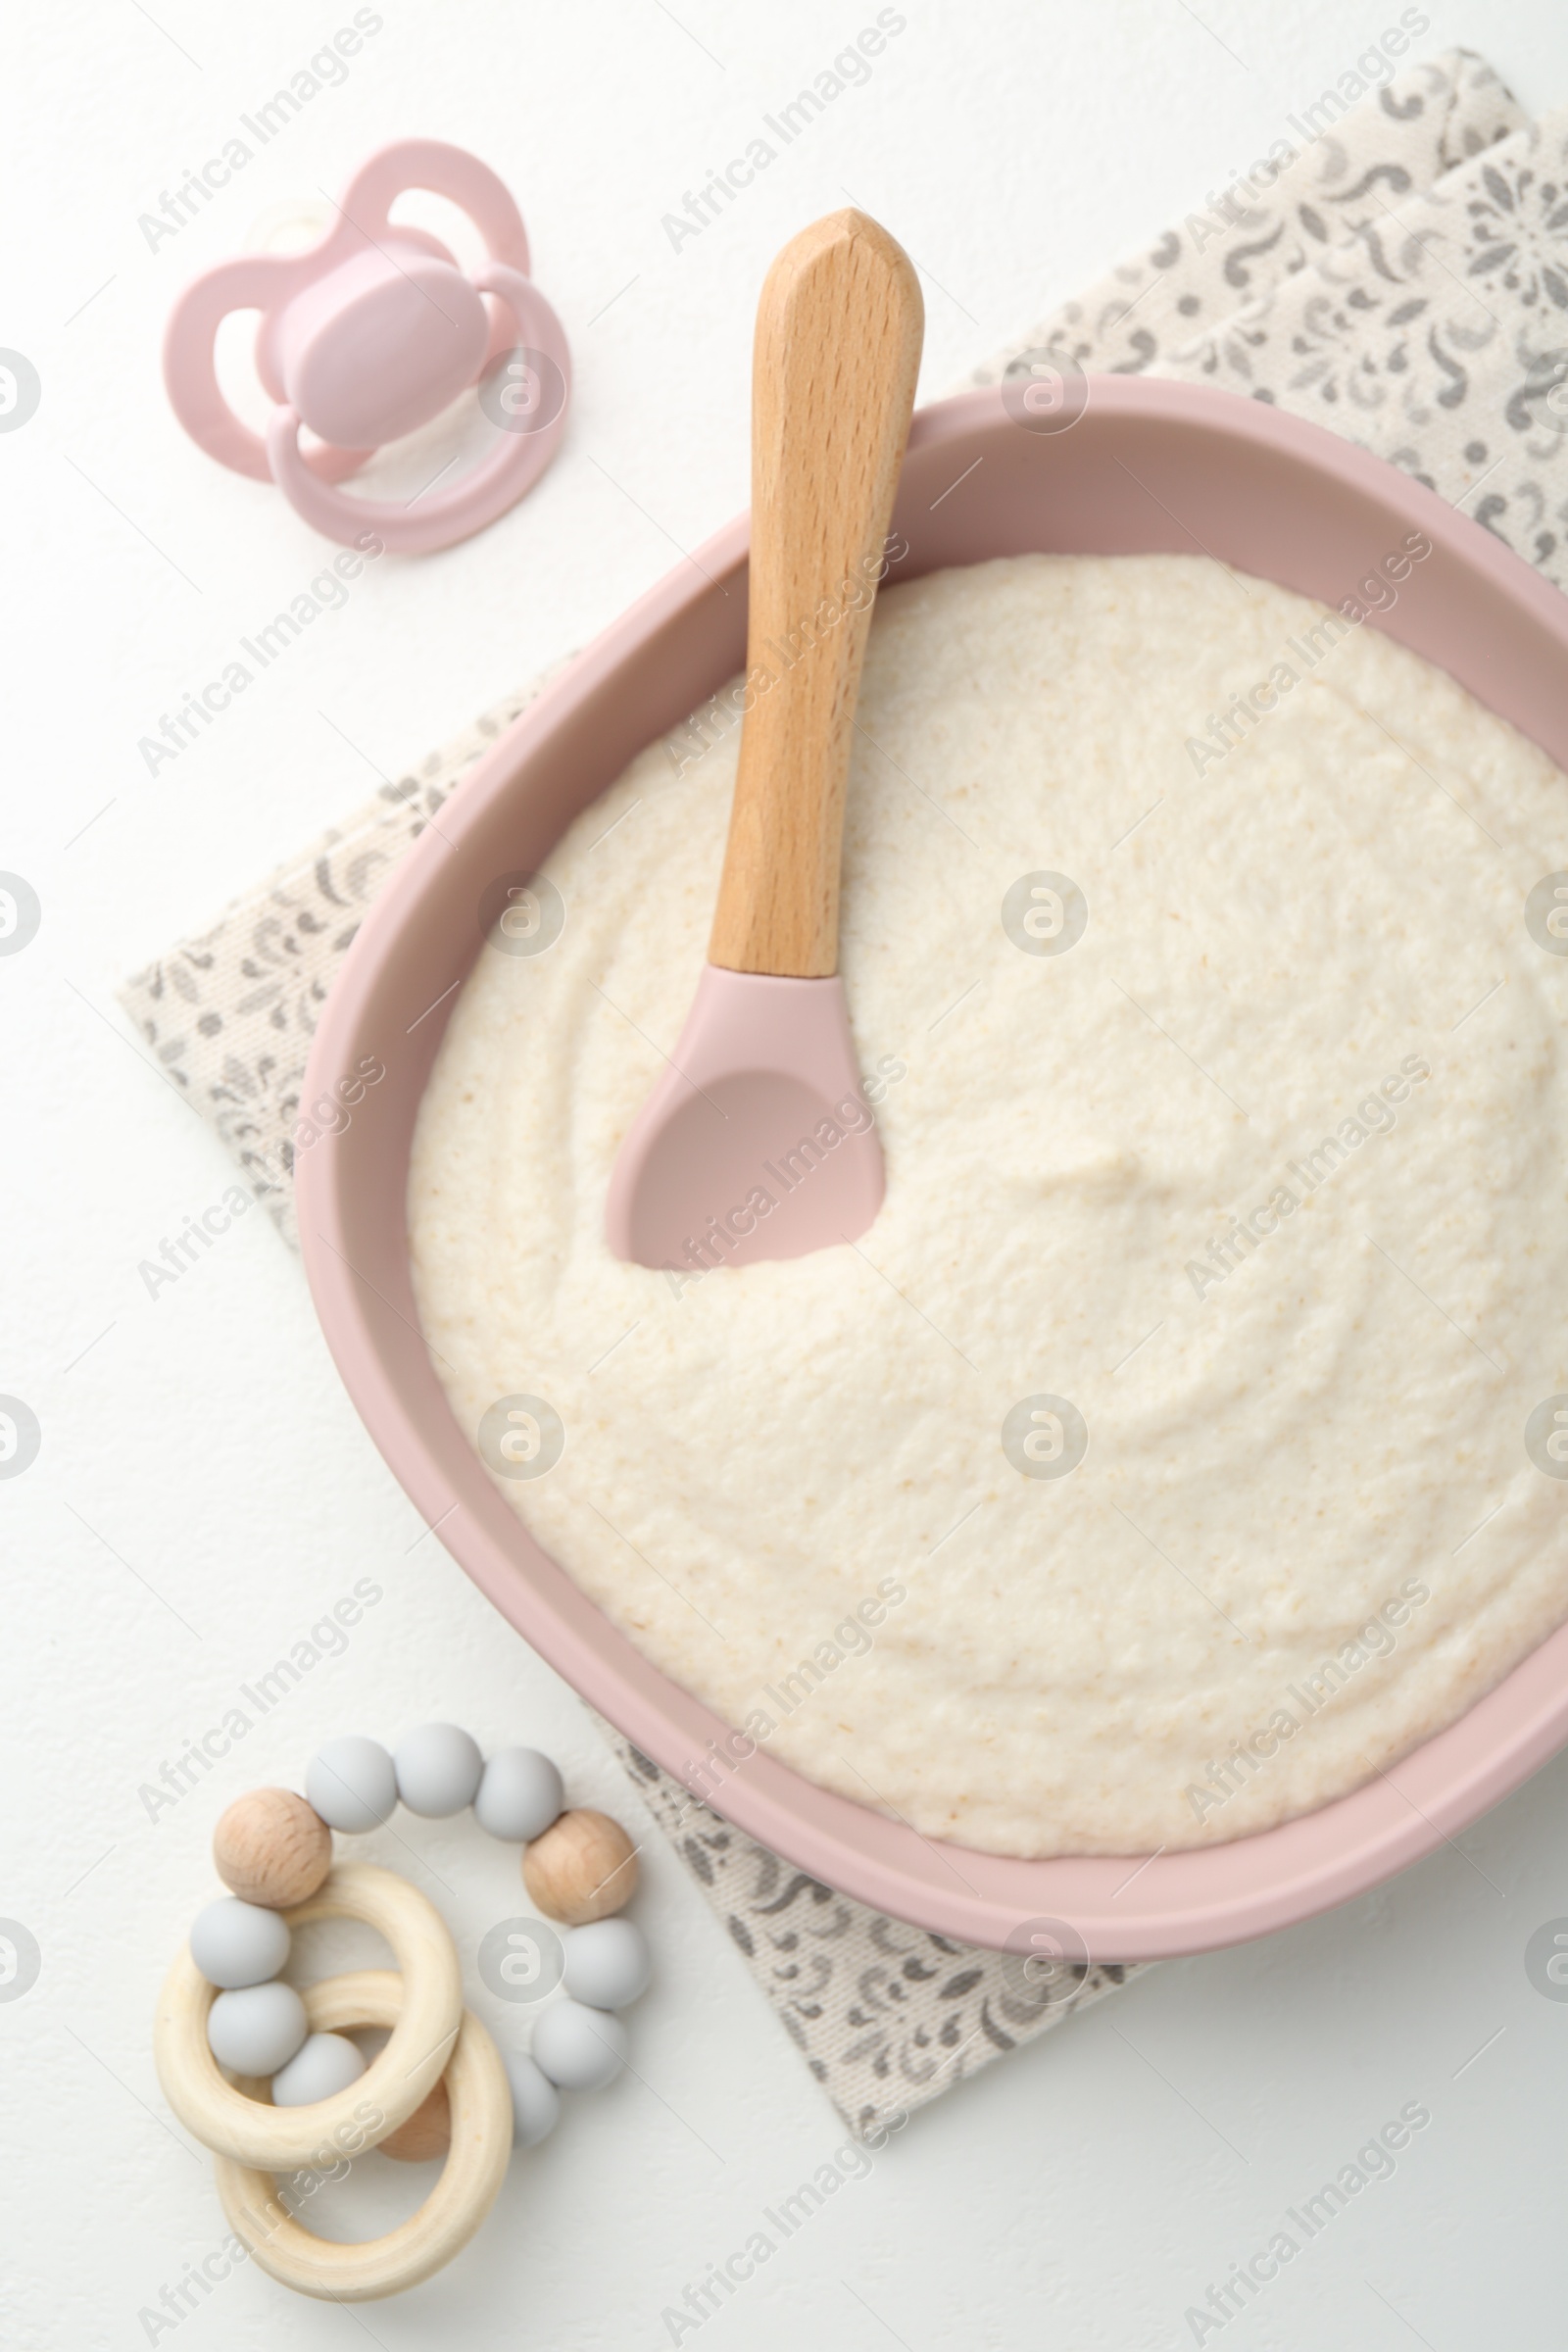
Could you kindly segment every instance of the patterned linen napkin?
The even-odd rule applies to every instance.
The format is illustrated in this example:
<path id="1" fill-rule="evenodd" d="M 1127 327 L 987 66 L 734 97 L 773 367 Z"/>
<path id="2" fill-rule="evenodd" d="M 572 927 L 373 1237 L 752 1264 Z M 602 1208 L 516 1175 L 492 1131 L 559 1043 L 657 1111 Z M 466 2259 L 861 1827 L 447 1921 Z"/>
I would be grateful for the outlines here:
<path id="1" fill-rule="evenodd" d="M 1568 109 L 1532 125 L 1484 61 L 1464 51 L 1409 67 L 1369 96 L 1354 73 L 1301 111 L 1258 166 L 974 372 L 977 385 L 1026 371 L 1044 355 L 1094 371 L 1144 372 L 1211 383 L 1277 404 L 1348 435 L 1447 496 L 1563 587 L 1568 580 Z M 1109 1964 L 1044 1975 L 1009 1955 L 970 1949 L 883 1917 L 808 1878 L 735 1830 L 604 1724 L 604 1733 L 849 2128 L 867 2136 L 1139 1973 Z M 120 999 L 162 1069 L 215 1128 L 293 1244 L 292 1147 L 317 1014 L 368 904 L 471 764 L 541 689 L 543 678 L 500 704 L 279 869 L 220 918 L 125 984 Z"/>

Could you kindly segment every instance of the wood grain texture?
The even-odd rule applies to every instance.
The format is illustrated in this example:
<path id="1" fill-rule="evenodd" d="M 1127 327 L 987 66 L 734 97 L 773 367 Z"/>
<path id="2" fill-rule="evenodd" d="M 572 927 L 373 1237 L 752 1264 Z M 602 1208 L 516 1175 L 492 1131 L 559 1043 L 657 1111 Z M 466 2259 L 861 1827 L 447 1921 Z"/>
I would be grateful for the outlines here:
<path id="1" fill-rule="evenodd" d="M 423 2162 L 444 2155 L 451 2142 L 450 2100 L 444 2078 L 439 2081 L 421 2105 L 408 2121 L 379 2143 L 378 2153 L 393 2160 L 410 2163 Z"/>
<path id="2" fill-rule="evenodd" d="M 349 2243 L 318 2237 L 286 2209 L 272 2174 L 220 2155 L 216 2161 L 217 2183 L 225 2216 L 261 2270 L 297 2292 L 336 2302 L 375 2299 L 414 2287 L 449 2262 L 470 2240 L 495 2202 L 513 2150 L 513 2110 L 509 2081 L 493 2038 L 471 2012 L 464 2011 L 444 2078 L 451 2103 L 451 2137 L 443 2169 L 428 2198 L 411 2217 L 378 2239 Z M 392 1972 L 363 1970 L 309 1986 L 305 1998 L 312 2032 L 341 2032 L 363 2027 L 397 2027 L 406 2011 L 407 1982 Z M 318 2169 L 330 2170 L 335 2151 L 328 2140 Z M 368 2075 L 351 2087 L 363 2097 Z M 317 2108 L 282 2112 L 309 2116 Z"/>
<path id="3" fill-rule="evenodd" d="M 923 332 L 923 306 L 913 267 L 896 241 L 865 214 L 847 209 L 811 224 L 783 249 L 769 270 L 760 303 L 754 351 L 752 528 L 747 688 L 737 783 L 710 954 L 711 962 L 745 972 L 801 977 L 828 977 L 837 967 L 840 864 L 845 794 L 860 667 L 913 399 Z"/>
<path id="4" fill-rule="evenodd" d="M 213 1854 L 217 1873 L 233 1894 L 254 1904 L 284 1910 L 317 1892 L 332 1865 L 331 1832 L 303 1796 L 278 1788 L 259 1788 L 233 1800 L 220 1817 L 214 1832 Z"/>
<path id="5" fill-rule="evenodd" d="M 549 1917 L 579 1927 L 620 1912 L 637 1888 L 639 1870 L 633 1840 L 615 1820 L 589 1807 L 563 1811 L 554 1824 L 526 1846 L 521 1869 L 528 1895 Z"/>
<path id="6" fill-rule="evenodd" d="M 154 2027 L 154 2061 L 169 2104 L 188 2130 L 208 2148 L 243 2164 L 277 2171 L 308 2165 L 336 2130 L 358 2128 L 357 2109 L 368 2104 L 381 2115 L 368 2136 L 371 2145 L 414 2115 L 444 2071 L 463 2016 L 461 1969 L 453 1939 L 438 1912 L 416 1888 L 395 1874 L 368 1864 L 338 1864 L 316 1894 L 284 1914 L 291 1931 L 324 1918 L 349 1917 L 368 1923 L 386 1938 L 403 1973 L 404 1990 L 391 2038 L 359 2080 L 328 2099 L 294 2108 L 277 2108 L 247 2095 L 224 2078 L 207 2040 L 207 2014 L 217 1993 L 183 1945 L 165 1980 Z"/>

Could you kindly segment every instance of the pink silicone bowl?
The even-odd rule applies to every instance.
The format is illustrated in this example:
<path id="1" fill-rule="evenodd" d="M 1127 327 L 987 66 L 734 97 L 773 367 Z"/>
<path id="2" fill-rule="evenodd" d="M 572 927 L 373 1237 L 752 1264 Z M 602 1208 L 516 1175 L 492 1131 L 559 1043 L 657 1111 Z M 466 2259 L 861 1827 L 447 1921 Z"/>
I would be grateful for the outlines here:
<path id="1" fill-rule="evenodd" d="M 340 1134 L 301 1155 L 297 1191 L 305 1260 L 323 1329 L 353 1400 L 413 1502 L 470 1577 L 530 1643 L 646 1754 L 679 1777 L 727 1727 L 635 1650 L 525 1532 L 449 1410 L 417 1327 L 407 1263 L 405 1190 L 413 1121 L 456 989 L 480 950 L 480 900 L 495 876 L 541 866 L 567 823 L 651 741 L 671 728 L 744 663 L 747 520 L 740 516 L 639 602 L 540 697 L 482 760 L 395 872 L 365 922 L 325 1006 L 311 1058 L 306 1101 L 316 1101 L 368 1054 L 387 1067 Z M 1403 474 L 1320 429 L 1221 391 L 1117 377 L 1093 379 L 1088 409 L 1068 431 L 1029 430 L 992 389 L 928 408 L 915 418 L 895 521 L 911 548 L 898 577 L 1020 551 L 1204 553 L 1335 605 L 1416 528 L 1434 544 L 1374 624 L 1432 660 L 1568 766 L 1568 602 L 1484 530 Z M 1141 1871 L 1131 1856 L 1016 1860 L 935 1843 L 861 1804 L 822 1790 L 761 1751 L 728 1777 L 717 1794 L 728 1819 L 811 1876 L 901 1919 L 962 1940 L 1002 1948 L 1032 1921 L 1067 1922 L 1095 1958 L 1127 1961 L 1211 1949 L 1296 1923 L 1371 1887 L 1464 1829 L 1568 1740 L 1568 1629 L 1564 1627 L 1463 1717 L 1366 1787 L 1282 1828 L 1203 1850 L 1162 1854 Z"/>

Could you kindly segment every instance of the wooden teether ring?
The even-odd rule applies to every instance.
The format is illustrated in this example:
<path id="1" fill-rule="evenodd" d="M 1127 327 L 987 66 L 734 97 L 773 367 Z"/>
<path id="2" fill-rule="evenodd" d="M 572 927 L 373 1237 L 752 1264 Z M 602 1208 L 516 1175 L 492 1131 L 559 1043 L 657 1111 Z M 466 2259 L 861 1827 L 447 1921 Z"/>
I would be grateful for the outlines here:
<path id="1" fill-rule="evenodd" d="M 460 1963 L 450 1933 L 432 1905 L 407 1880 L 372 1865 L 352 1863 L 335 1866 L 315 1895 L 282 1914 L 291 1930 L 333 1916 L 357 1919 L 378 1931 L 391 1945 L 404 1981 L 400 2005 L 385 2022 L 393 2027 L 389 2041 L 359 2080 L 327 2099 L 296 2108 L 272 2108 L 225 2082 L 208 2043 L 205 2022 L 217 1990 L 198 1971 L 186 1945 L 165 1981 L 154 2029 L 154 2059 L 168 2102 L 194 2135 L 217 2155 L 271 2171 L 308 2167 L 334 2131 L 361 2132 L 360 2145 L 375 2145 L 415 2113 L 447 2067 L 464 2014 Z M 355 2117 L 368 2104 L 379 2112 L 380 2123 L 367 2134 Z"/>
<path id="2" fill-rule="evenodd" d="M 472 2237 L 496 2199 L 514 2142 L 509 2081 L 494 2041 L 480 2022 L 466 2010 L 445 2073 L 451 2111 L 451 2145 L 436 2185 L 419 2210 L 381 2238 L 353 2244 L 319 2238 L 285 2211 L 271 2175 L 220 2155 L 216 2162 L 217 2186 L 228 2221 L 262 2270 L 295 2291 L 324 2299 L 353 2302 L 390 2295 L 418 2283 L 448 2263 Z M 362 1971 L 319 1982 L 304 1993 L 311 2032 L 332 2032 L 363 2027 L 392 2027 L 395 2039 L 407 2016 L 407 1983 L 389 1971 Z M 344 2094 L 364 2112 L 372 2095 L 373 2067 Z M 309 2108 L 261 2112 L 321 2117 L 335 2101 Z M 375 2144 L 393 2125 L 367 2131 L 364 2144 Z M 318 2128 L 312 2142 L 319 2153 Z"/>

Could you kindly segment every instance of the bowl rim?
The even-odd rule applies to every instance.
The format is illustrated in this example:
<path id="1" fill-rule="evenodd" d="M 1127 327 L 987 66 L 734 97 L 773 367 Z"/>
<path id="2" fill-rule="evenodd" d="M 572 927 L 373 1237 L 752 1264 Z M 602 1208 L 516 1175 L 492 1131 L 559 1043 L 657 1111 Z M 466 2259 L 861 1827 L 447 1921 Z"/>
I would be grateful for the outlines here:
<path id="1" fill-rule="evenodd" d="M 1220 1948 L 1297 1924 L 1356 1896 L 1441 1847 L 1509 1793 L 1568 1740 L 1568 1623 L 1538 1645 L 1457 1719 L 1350 1792 L 1276 1826 L 1230 1841 L 1156 1853 L 1016 1859 L 923 1837 L 902 1821 L 826 1789 L 759 1749 L 704 1796 L 722 1818 L 812 1878 L 911 1926 L 966 1943 L 1004 1949 L 1046 1923 L 1066 1928 L 1092 1960 L 1129 1962 Z M 725 1722 L 642 1656 L 541 1548 L 496 1490 L 445 1402 L 416 1324 L 355 1267 L 366 1229 L 352 1152 L 330 1148 L 299 1154 L 295 1182 L 302 1253 L 322 1331 L 362 1421 L 427 1526 L 513 1626 L 617 1732 L 690 1789 L 707 1744 L 729 1735 Z M 554 678 L 478 760 L 373 900 L 320 1010 L 302 1101 L 314 1101 L 376 1030 L 438 862 L 466 845 L 523 786 L 518 783 L 653 646 L 672 639 L 724 581 L 744 577 L 749 518 L 741 514 L 649 590 Z M 1091 410 L 1101 422 L 1179 426 L 1301 471 L 1383 517 L 1417 526 L 1507 620 L 1568 662 L 1568 598 L 1492 534 L 1412 477 L 1323 427 L 1228 391 L 1145 377 L 1091 377 Z M 932 472 L 952 445 L 1020 429 L 995 386 L 923 408 L 911 427 L 905 480 Z M 446 1423 L 434 1429 L 404 1396 L 391 1362 L 413 1368 L 416 1356 Z M 479 952 L 476 932 L 448 1000 Z M 453 1435 L 469 1466 L 454 1472 Z M 1568 738 L 1548 752 L 1568 765 Z M 406 1191 L 407 1143 L 397 1172 Z"/>

